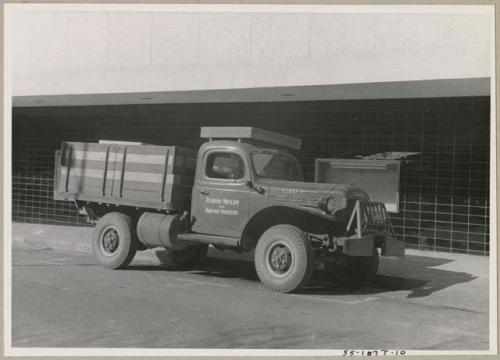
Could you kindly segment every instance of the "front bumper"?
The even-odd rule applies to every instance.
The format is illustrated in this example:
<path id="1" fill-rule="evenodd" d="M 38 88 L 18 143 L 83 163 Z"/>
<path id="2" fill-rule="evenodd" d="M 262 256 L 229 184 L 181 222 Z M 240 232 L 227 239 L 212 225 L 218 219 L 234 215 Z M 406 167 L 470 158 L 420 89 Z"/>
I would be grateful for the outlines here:
<path id="1" fill-rule="evenodd" d="M 360 238 L 348 238 L 344 239 L 343 246 L 343 251 L 346 255 L 355 256 L 371 256 L 373 253 L 373 249 L 375 245 L 374 237 L 369 235 Z M 381 243 L 381 256 L 393 256 L 400 257 L 405 255 L 405 243 L 401 241 L 392 239 L 385 238 Z"/>
<path id="2" fill-rule="evenodd" d="M 374 247 L 381 247 L 381 256 L 404 256 L 405 252 L 405 243 L 397 239 L 395 234 L 384 204 L 373 202 L 357 200 L 350 217 L 346 230 L 347 236 L 340 238 L 336 238 L 336 244 L 342 246 L 343 253 L 352 256 L 372 256 Z"/>

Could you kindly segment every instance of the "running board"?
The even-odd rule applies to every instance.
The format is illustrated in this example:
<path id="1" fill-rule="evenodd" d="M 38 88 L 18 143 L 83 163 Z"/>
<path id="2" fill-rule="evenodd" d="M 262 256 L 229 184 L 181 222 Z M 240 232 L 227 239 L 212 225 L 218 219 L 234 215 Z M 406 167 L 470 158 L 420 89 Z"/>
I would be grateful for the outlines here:
<path id="1" fill-rule="evenodd" d="M 211 235 L 203 234 L 188 233 L 186 234 L 181 234 L 177 235 L 177 239 L 179 240 L 193 242 L 210 244 L 228 246 L 235 247 L 239 246 L 239 238 L 222 236 Z"/>

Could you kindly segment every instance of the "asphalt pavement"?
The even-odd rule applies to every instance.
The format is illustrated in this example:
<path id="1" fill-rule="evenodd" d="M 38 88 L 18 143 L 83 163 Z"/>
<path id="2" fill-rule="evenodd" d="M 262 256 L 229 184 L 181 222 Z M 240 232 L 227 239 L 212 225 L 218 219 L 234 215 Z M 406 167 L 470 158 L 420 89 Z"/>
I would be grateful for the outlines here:
<path id="1" fill-rule="evenodd" d="M 373 284 L 356 291 L 331 283 L 321 269 L 317 270 L 310 285 L 299 294 L 281 294 L 270 291 L 260 284 L 248 256 L 242 259 L 227 252 L 222 253 L 212 250 L 204 263 L 193 270 L 172 272 L 161 268 L 152 250 L 140 253 L 126 270 L 108 270 L 98 266 L 84 246 L 62 245 L 62 239 L 77 238 L 81 244 L 87 243 L 91 229 L 40 225 L 14 224 L 12 256 L 12 345 L 18 347 L 91 347 L 182 348 L 359 349 L 464 350 L 488 350 L 488 257 L 409 251 L 404 259 L 382 258 L 379 272 Z"/>

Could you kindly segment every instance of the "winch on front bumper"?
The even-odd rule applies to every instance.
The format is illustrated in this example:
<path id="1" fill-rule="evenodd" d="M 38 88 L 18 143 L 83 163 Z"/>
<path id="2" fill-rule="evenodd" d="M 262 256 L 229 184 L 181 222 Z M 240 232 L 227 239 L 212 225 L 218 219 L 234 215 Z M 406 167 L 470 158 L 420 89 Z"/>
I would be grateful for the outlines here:
<path id="1" fill-rule="evenodd" d="M 403 241 L 398 240 L 395 234 L 387 211 L 383 203 L 359 200 L 356 200 L 345 230 L 345 236 L 339 237 L 334 237 L 333 241 L 336 246 L 341 246 L 344 254 L 352 256 L 372 256 L 374 247 L 381 247 L 381 255 L 388 256 L 404 256 L 405 249 L 405 245 Z"/>

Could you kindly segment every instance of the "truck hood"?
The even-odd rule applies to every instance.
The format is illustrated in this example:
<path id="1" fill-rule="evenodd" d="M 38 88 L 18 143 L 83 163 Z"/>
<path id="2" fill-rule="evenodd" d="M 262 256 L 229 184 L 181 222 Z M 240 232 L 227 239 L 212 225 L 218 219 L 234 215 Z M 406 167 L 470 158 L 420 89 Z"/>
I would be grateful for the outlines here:
<path id="1" fill-rule="evenodd" d="M 353 186 L 342 184 L 334 184 L 307 182 L 301 182 L 277 180 L 266 180 L 259 181 L 259 185 L 264 187 L 269 197 L 269 205 L 281 205 L 285 204 L 297 206 L 317 207 L 319 201 L 324 198 L 329 197 L 333 197 L 335 201 L 337 210 L 346 207 L 348 200 L 357 199 L 368 200 L 369 198 L 366 192 Z"/>

